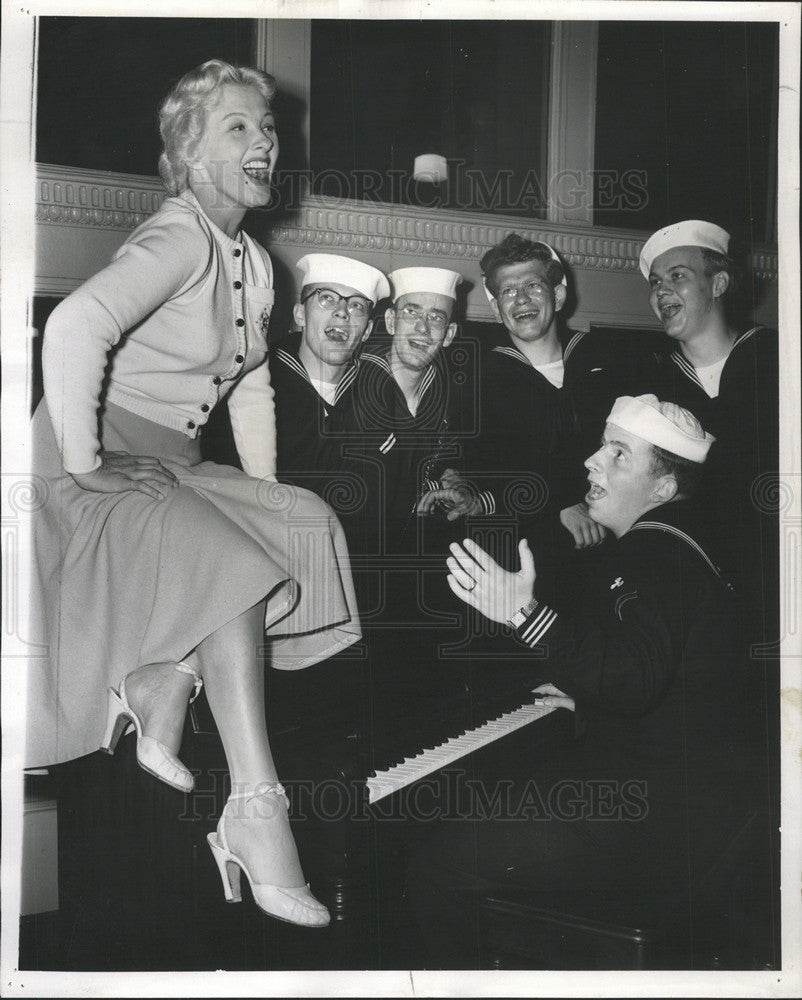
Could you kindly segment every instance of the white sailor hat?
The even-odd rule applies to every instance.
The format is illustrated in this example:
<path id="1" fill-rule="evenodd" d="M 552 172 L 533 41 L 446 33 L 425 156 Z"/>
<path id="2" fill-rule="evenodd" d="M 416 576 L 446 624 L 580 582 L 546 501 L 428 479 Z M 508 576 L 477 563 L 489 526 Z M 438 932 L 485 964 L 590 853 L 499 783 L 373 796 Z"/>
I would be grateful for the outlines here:
<path id="1" fill-rule="evenodd" d="M 398 269 L 389 273 L 388 277 L 392 287 L 393 302 L 405 294 L 426 292 L 439 294 L 456 299 L 456 289 L 463 279 L 460 273 L 450 270 L 441 268 L 416 266 Z"/>
<path id="2" fill-rule="evenodd" d="M 537 240 L 532 241 L 546 247 L 549 252 L 552 259 L 561 265 L 563 269 L 563 275 L 559 284 L 567 289 L 567 279 L 565 266 L 559 255 L 551 245 L 541 240 Z M 487 286 L 486 278 L 483 274 L 482 279 L 483 287 L 488 301 L 492 302 L 495 297 Z"/>
<path id="3" fill-rule="evenodd" d="M 384 274 L 375 267 L 356 259 L 335 254 L 311 253 L 301 258 L 296 265 L 302 271 L 302 286 L 314 284 L 324 285 L 329 282 L 350 287 L 375 303 L 389 294 L 389 284 Z"/>
<path id="4" fill-rule="evenodd" d="M 540 243 L 548 249 L 553 260 L 554 260 L 562 266 L 563 270 L 563 276 L 559 284 L 567 288 L 567 279 L 565 270 L 565 266 L 559 255 L 551 245 L 542 241 L 535 241 Z"/>
<path id="5" fill-rule="evenodd" d="M 637 397 L 625 396 L 616 399 L 607 421 L 673 454 L 697 463 L 703 463 L 715 438 L 704 430 L 695 416 L 686 409 L 670 402 L 661 402 L 654 394 L 645 394 Z"/>
<path id="6" fill-rule="evenodd" d="M 653 261 L 664 252 L 679 246 L 692 246 L 711 249 L 726 256 L 728 252 L 730 236 L 725 230 L 715 224 L 700 220 L 686 220 L 666 227 L 653 234 L 644 245 L 640 255 L 639 265 L 644 277 L 648 279 Z"/>

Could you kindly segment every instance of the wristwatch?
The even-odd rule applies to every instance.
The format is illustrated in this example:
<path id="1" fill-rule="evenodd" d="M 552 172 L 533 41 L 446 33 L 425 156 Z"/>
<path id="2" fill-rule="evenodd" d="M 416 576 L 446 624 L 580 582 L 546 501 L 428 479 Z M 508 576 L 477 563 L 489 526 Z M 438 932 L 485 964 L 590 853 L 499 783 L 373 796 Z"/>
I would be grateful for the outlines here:
<path id="1" fill-rule="evenodd" d="M 520 628 L 534 612 L 538 606 L 538 602 L 534 597 L 529 602 L 521 608 L 508 620 L 507 625 L 514 629 Z"/>

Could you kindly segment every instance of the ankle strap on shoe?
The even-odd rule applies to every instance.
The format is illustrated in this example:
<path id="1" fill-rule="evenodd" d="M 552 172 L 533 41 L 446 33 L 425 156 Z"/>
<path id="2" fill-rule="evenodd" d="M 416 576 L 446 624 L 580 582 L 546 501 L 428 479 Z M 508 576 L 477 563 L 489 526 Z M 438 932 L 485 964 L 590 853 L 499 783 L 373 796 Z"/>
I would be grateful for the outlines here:
<path id="1" fill-rule="evenodd" d="M 224 807 L 217 826 L 217 834 L 222 845 L 226 850 L 230 850 L 226 833 L 226 818 L 238 819 L 261 818 L 256 810 L 249 816 L 246 807 L 249 801 L 269 793 L 283 799 L 285 806 L 289 811 L 289 802 L 284 787 L 278 782 L 265 782 L 249 786 L 249 791 L 237 792 L 232 792 Z M 238 802 L 244 803 L 238 807 L 234 804 Z M 267 809 L 267 802 L 262 806 Z"/>
<path id="2" fill-rule="evenodd" d="M 199 673 L 191 666 L 182 661 L 178 661 L 173 665 L 177 671 L 191 675 L 194 679 L 194 686 L 193 693 L 190 699 L 190 704 L 194 702 L 198 696 L 203 685 L 203 681 Z"/>
<path id="3" fill-rule="evenodd" d="M 241 792 L 233 792 L 229 795 L 227 804 L 234 801 L 241 800 L 247 801 L 253 798 L 256 798 L 268 793 L 274 794 L 283 799 L 289 810 L 289 800 L 284 787 L 280 782 L 265 782 L 251 786 L 250 790 Z"/>

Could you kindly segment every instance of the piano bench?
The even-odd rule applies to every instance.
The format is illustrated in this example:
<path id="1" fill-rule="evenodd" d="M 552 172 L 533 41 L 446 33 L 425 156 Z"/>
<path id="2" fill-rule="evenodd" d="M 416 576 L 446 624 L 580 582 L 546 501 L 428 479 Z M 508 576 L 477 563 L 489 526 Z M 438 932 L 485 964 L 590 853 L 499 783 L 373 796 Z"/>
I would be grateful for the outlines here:
<path id="1" fill-rule="evenodd" d="M 704 877 L 690 900 L 687 895 L 623 897 L 609 900 L 576 896 L 550 900 L 520 891 L 485 898 L 480 905 L 481 968 L 499 969 L 543 969 L 572 970 L 739 969 L 762 970 L 779 968 L 779 891 L 772 883 L 768 852 L 763 837 L 766 827 L 753 812 L 739 828 Z"/>

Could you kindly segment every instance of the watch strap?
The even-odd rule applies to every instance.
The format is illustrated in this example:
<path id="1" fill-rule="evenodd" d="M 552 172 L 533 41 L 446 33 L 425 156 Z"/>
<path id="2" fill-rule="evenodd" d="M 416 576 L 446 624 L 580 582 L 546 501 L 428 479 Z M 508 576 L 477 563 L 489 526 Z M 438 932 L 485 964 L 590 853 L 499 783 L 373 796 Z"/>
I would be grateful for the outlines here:
<path id="1" fill-rule="evenodd" d="M 536 610 L 538 606 L 538 602 L 534 597 L 526 605 L 521 608 L 509 619 L 507 623 L 511 628 L 516 629 L 520 628 Z"/>

